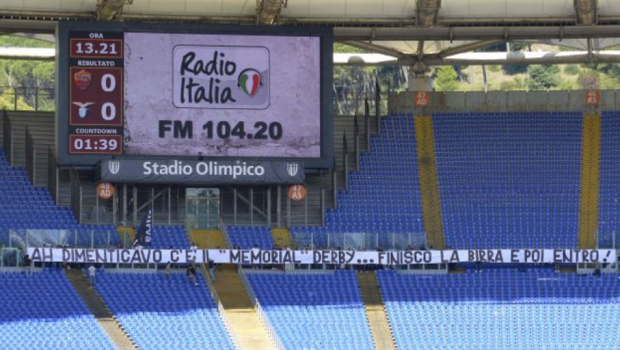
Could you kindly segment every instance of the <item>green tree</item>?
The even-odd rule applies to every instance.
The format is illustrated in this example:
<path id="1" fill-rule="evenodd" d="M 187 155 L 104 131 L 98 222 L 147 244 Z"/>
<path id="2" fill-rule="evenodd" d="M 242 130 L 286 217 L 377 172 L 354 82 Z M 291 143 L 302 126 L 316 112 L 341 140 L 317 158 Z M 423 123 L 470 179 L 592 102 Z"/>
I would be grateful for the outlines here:
<path id="1" fill-rule="evenodd" d="M 451 66 L 442 66 L 436 70 L 435 76 L 434 80 L 435 90 L 440 91 L 455 91 L 459 88 L 458 75 L 454 68 Z"/>
<path id="2" fill-rule="evenodd" d="M 586 90 L 599 89 L 600 85 L 600 79 L 599 75 L 596 71 L 590 70 L 585 70 L 580 72 L 577 79 L 580 89 Z"/>
<path id="3" fill-rule="evenodd" d="M 547 90 L 551 89 L 555 87 L 559 84 L 560 80 L 560 75 L 559 77 L 560 70 L 557 65 L 530 65 L 527 70 L 529 77 L 528 86 L 530 90 Z"/>
<path id="4" fill-rule="evenodd" d="M 564 73 L 568 75 L 577 75 L 579 72 L 579 66 L 577 65 L 566 65 L 564 68 Z"/>

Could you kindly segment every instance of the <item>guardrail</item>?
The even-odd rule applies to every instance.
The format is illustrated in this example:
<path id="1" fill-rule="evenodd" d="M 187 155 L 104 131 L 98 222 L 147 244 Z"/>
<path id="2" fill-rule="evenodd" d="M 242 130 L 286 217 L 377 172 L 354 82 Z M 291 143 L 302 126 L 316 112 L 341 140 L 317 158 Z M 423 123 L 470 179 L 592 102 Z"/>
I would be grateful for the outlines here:
<path id="1" fill-rule="evenodd" d="M 280 339 L 256 297 L 247 279 L 247 277 L 243 269 L 239 268 L 239 274 L 243 284 L 249 296 L 251 301 L 254 306 L 258 316 L 261 321 L 267 330 L 268 336 L 272 344 L 276 350 L 286 350 Z"/>

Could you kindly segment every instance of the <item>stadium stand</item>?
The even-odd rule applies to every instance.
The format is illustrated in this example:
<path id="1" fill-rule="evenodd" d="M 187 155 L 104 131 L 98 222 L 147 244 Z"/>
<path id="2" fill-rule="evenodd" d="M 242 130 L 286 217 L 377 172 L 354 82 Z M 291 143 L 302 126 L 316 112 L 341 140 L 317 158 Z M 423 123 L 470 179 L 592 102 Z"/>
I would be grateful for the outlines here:
<path id="1" fill-rule="evenodd" d="M 369 350 L 374 348 L 361 297 L 354 271 L 337 271 L 333 273 L 307 274 L 260 273 L 248 273 L 247 277 L 258 300 L 286 349 L 344 349 Z"/>
<path id="2" fill-rule="evenodd" d="M 215 305 L 200 274 L 197 275 L 198 286 L 190 285 L 184 274 L 172 273 L 168 279 L 163 274 L 145 273 L 121 273 L 100 272 L 97 277 L 96 288 L 109 308 L 140 349 L 234 349 Z"/>
<path id="3" fill-rule="evenodd" d="M 620 282 L 615 274 L 588 277 L 571 274 L 559 274 L 548 268 L 532 269 L 526 272 L 520 272 L 515 269 L 492 268 L 464 274 L 428 275 L 402 274 L 392 271 L 378 271 L 378 275 L 387 311 L 392 325 L 392 329 L 399 349 L 595 349 L 599 350 L 616 348 L 620 342 L 620 334 L 616 330 L 617 318 L 620 311 Z"/>
<path id="4" fill-rule="evenodd" d="M 557 112 L 549 113 L 530 112 L 526 113 L 440 113 L 433 115 L 442 210 L 447 245 L 456 248 L 577 248 L 580 185 L 580 169 L 582 113 L 572 112 Z"/>
<path id="5" fill-rule="evenodd" d="M 120 242 L 114 226 L 104 225 L 80 225 L 69 207 L 59 207 L 55 205 L 47 188 L 35 188 L 30 181 L 26 172 L 23 168 L 10 166 L 4 155 L 4 151 L 0 148 L 0 239 L 6 245 L 10 244 L 10 230 L 12 230 L 13 238 L 26 242 L 26 229 L 47 230 L 74 230 L 80 232 L 75 235 L 71 234 L 62 236 L 70 238 L 63 240 L 53 240 L 44 242 L 49 245 L 64 245 L 89 247 L 93 241 L 95 246 L 115 246 Z M 33 245 L 37 241 L 28 241 L 29 245 Z M 55 235 L 48 235 L 49 239 Z"/>
<path id="6" fill-rule="evenodd" d="M 0 305 L 2 305 L 0 315 L 0 343 L 3 349 L 112 349 L 116 348 L 76 293 L 62 272 L 51 269 L 45 269 L 41 272 L 34 272 L 30 275 L 16 272 L 0 272 Z"/>
<path id="7" fill-rule="evenodd" d="M 232 247 L 238 246 L 243 249 L 248 249 L 252 248 L 256 245 L 261 249 L 272 249 L 274 245 L 272 234 L 270 228 L 266 226 L 227 226 L 226 231 Z"/>
<path id="8" fill-rule="evenodd" d="M 410 243 L 409 236 L 422 233 L 423 229 L 416 155 L 416 144 L 413 119 L 412 115 L 395 115 L 383 118 L 381 122 L 381 133 L 371 138 L 371 151 L 361 155 L 359 172 L 349 174 L 348 189 L 338 193 L 337 208 L 326 210 L 326 228 L 310 227 L 292 227 L 291 232 L 294 241 L 307 241 L 306 237 L 312 234 L 315 247 L 346 247 L 343 234 L 367 232 L 364 243 L 354 248 L 374 249 L 378 245 L 387 248 L 393 246 L 389 233 L 397 233 L 401 239 L 394 247 L 403 249 Z M 378 242 L 374 234 L 379 234 Z"/>
<path id="9" fill-rule="evenodd" d="M 620 218 L 618 215 L 620 209 L 620 169 L 619 161 L 620 153 L 620 117 L 620 111 L 602 113 L 601 147 L 600 180 L 599 229 L 599 243 L 605 247 L 611 247 L 613 241 L 612 235 L 616 234 L 616 244 L 620 244 Z"/>
<path id="10" fill-rule="evenodd" d="M 184 227 L 179 225 L 168 226 L 160 225 L 154 225 L 152 231 L 152 242 L 149 248 L 154 249 L 167 249 L 171 247 L 178 249 L 186 249 L 190 247 L 191 243 L 186 232 Z"/>

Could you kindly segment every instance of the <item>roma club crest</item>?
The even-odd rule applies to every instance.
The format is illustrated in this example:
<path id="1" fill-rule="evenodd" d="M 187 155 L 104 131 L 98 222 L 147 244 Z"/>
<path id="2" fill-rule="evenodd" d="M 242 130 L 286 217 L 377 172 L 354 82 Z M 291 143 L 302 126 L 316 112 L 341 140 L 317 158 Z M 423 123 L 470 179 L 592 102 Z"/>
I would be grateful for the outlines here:
<path id="1" fill-rule="evenodd" d="M 253 69 L 245 69 L 239 74 L 238 81 L 238 85 L 244 93 L 251 97 L 255 95 L 261 85 L 261 78 L 260 74 L 257 70 Z"/>
<path id="2" fill-rule="evenodd" d="M 92 82 L 92 73 L 83 69 L 74 74 L 74 81 L 75 85 L 79 90 L 84 91 L 88 90 Z"/>

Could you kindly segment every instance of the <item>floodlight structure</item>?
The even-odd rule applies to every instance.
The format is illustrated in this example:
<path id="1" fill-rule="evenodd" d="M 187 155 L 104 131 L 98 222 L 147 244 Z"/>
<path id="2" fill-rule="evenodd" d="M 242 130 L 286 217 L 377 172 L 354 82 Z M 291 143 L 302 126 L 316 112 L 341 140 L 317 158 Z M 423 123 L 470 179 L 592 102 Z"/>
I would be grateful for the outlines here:
<path id="1" fill-rule="evenodd" d="M 286 6 L 286 0 L 260 0 L 256 12 L 257 24 L 270 25 L 275 24 L 277 20 L 282 8 Z"/>
<path id="2" fill-rule="evenodd" d="M 99 21 L 104 21 L 119 20 L 121 17 L 124 5 L 127 3 L 132 4 L 133 0 L 98 0 L 96 10 L 96 19 Z"/>

